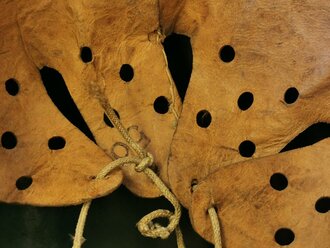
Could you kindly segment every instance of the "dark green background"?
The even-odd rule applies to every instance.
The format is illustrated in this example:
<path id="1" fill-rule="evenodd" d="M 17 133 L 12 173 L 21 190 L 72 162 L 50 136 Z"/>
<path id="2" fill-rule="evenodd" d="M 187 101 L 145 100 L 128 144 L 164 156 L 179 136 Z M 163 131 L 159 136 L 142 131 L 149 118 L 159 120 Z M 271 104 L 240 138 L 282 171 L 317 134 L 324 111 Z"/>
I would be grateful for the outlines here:
<path id="1" fill-rule="evenodd" d="M 173 233 L 168 240 L 154 239 L 143 237 L 138 231 L 135 225 L 144 215 L 156 209 L 161 208 L 173 209 L 164 198 L 152 199 L 145 199 L 136 197 L 125 188 L 121 187 L 109 196 L 100 199 L 94 200 L 88 216 L 84 235 L 87 240 L 83 246 L 85 248 L 126 248 L 157 247 L 161 248 L 170 247 L 177 247 L 175 236 Z M 76 223 L 81 206 L 54 208 L 37 207 L 14 205 L 0 204 L 0 248 L 68 248 L 72 247 L 72 241 L 69 235 L 74 233 Z M 202 239 L 192 230 L 187 211 L 184 209 L 181 224 L 187 248 L 204 248 L 212 246 Z"/>

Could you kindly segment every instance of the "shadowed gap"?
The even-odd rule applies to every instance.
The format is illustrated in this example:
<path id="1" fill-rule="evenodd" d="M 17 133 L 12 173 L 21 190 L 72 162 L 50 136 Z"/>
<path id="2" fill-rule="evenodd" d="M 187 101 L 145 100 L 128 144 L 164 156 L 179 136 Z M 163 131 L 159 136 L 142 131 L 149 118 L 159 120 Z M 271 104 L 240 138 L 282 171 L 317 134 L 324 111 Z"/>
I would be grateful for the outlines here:
<path id="1" fill-rule="evenodd" d="M 174 33 L 166 37 L 163 44 L 165 52 L 167 57 L 169 69 L 176 86 L 179 95 L 183 103 L 185 96 L 188 87 L 192 71 L 193 61 L 193 54 L 191 45 L 189 37 L 184 35 Z"/>
<path id="2" fill-rule="evenodd" d="M 330 124 L 328 123 L 320 122 L 312 125 L 306 129 L 286 145 L 279 153 L 284 152 L 299 148 L 300 148 L 312 145 L 326 138 L 330 137 Z"/>
<path id="3" fill-rule="evenodd" d="M 87 124 L 83 118 L 74 101 L 71 95 L 61 74 L 56 70 L 52 68 L 45 66 L 40 71 L 41 78 L 48 94 L 51 99 L 56 106 L 63 115 L 74 125 L 81 131 L 91 140 L 96 143 L 94 137 Z"/>

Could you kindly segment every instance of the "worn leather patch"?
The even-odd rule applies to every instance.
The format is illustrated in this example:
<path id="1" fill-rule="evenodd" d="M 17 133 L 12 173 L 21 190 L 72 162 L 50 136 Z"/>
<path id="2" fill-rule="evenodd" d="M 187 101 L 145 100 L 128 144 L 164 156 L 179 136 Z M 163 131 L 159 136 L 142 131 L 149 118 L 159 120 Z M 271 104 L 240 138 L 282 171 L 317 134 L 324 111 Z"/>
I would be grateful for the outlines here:
<path id="1" fill-rule="evenodd" d="M 221 224 L 222 239 L 225 247 L 237 248 L 250 247 L 279 247 L 279 245 L 289 245 L 289 247 L 298 247 L 325 248 L 330 246 L 329 234 L 330 230 L 329 206 L 330 186 L 329 175 L 330 171 L 329 164 L 330 155 L 329 151 L 330 139 L 325 139 L 317 144 L 284 153 L 246 161 L 220 168 L 197 185 L 193 194 L 190 212 L 192 224 L 197 232 L 209 241 L 213 241 L 213 234 L 210 219 L 207 213 L 208 208 L 215 207 Z"/>
<path id="2" fill-rule="evenodd" d="M 159 27 L 158 16 L 159 10 L 156 1 L 119 1 L 110 3 L 106 1 L 81 1 L 77 2 L 57 1 L 3 1 L 0 5 L 3 18 L 1 25 L 0 76 L 3 87 L 0 93 L 2 101 L 0 109 L 0 133 L 5 141 L 6 132 L 10 132 L 16 137 L 17 143 L 12 149 L 7 149 L 5 143 L 0 149 L 2 186 L 0 200 L 5 201 L 41 205 L 60 205 L 73 204 L 108 193 L 119 185 L 122 180 L 121 172 L 115 172 L 102 182 L 95 182 L 91 178 L 97 174 L 106 164 L 119 157 L 134 155 L 107 117 L 102 107 L 91 90 L 91 85 L 97 85 L 116 111 L 121 121 L 135 141 L 154 155 L 155 164 L 162 179 L 167 182 L 167 162 L 170 144 L 176 125 L 181 103 L 174 85 L 170 83 L 166 70 L 166 65 L 161 42 L 157 37 L 156 31 Z M 149 197 L 159 196 L 159 191 L 143 173 L 138 174 L 132 166 L 124 166 L 124 184 L 132 191 L 140 196 Z M 71 101 L 76 107 L 75 112 L 66 115 L 60 112 L 69 109 L 68 101 L 64 101 L 64 95 L 59 92 L 59 78 L 64 82 L 62 89 L 66 90 Z M 22 175 L 33 179 L 31 186 L 25 190 L 17 191 L 15 183 Z M 84 123 L 84 130 L 74 120 L 73 114 L 80 116 Z M 59 142 L 60 149 L 53 149 L 48 147 L 48 141 Z M 10 92 L 10 87 L 18 87 L 18 93 Z"/>
<path id="3" fill-rule="evenodd" d="M 330 13 L 330 2 L 325 0 L 317 1 L 258 1 L 186 1 L 172 26 L 174 31 L 190 36 L 193 50 L 193 70 L 177 129 L 172 144 L 169 162 L 169 175 L 171 187 L 184 206 L 189 207 L 191 196 L 191 185 L 206 178 L 209 174 L 224 166 L 246 160 L 276 154 L 300 133 L 313 124 L 320 122 L 330 122 L 330 110 L 329 50 L 330 34 L 328 26 Z"/>

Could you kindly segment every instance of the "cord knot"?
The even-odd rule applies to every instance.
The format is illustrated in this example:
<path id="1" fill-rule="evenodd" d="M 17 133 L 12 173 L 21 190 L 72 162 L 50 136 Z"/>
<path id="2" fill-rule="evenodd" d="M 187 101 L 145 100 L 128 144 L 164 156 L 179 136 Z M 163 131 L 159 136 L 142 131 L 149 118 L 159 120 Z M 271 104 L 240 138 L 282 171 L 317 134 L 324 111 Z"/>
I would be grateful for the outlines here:
<path id="1" fill-rule="evenodd" d="M 141 234 L 147 237 L 156 238 L 167 239 L 171 233 L 172 233 L 176 226 L 177 225 L 172 222 L 176 220 L 175 219 L 172 212 L 168 210 L 159 209 L 159 210 L 154 211 L 144 217 L 137 223 L 137 227 Z M 169 220 L 169 224 L 165 227 L 161 225 L 158 223 L 154 223 L 154 220 L 158 218 L 166 218 Z"/>
<path id="2" fill-rule="evenodd" d="M 146 153 L 146 157 L 142 159 L 140 163 L 135 167 L 135 170 L 138 172 L 143 172 L 144 170 L 152 165 L 154 160 L 153 161 L 153 157 L 150 153 Z"/>

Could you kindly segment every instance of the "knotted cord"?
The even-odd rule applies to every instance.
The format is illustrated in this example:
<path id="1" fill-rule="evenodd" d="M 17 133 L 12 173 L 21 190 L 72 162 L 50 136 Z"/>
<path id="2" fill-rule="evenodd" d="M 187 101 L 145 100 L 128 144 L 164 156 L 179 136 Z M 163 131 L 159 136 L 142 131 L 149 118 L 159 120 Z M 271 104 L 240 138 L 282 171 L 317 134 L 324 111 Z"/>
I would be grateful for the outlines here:
<path id="1" fill-rule="evenodd" d="M 155 238 L 159 237 L 165 240 L 176 229 L 178 248 L 185 248 L 182 235 L 179 225 L 179 223 L 181 216 L 181 207 L 178 201 L 174 195 L 156 174 L 149 168 L 153 163 L 153 158 L 151 154 L 145 151 L 133 140 L 116 115 L 113 109 L 97 84 L 91 82 L 91 90 L 93 95 L 98 99 L 106 114 L 110 120 L 125 140 L 132 150 L 137 153 L 138 157 L 128 157 L 120 158 L 112 162 L 103 168 L 96 178 L 96 180 L 101 180 L 115 168 L 128 164 L 135 165 L 135 170 L 140 173 L 142 172 L 146 174 L 160 191 L 166 199 L 170 201 L 174 208 L 174 213 L 168 210 L 160 209 L 152 212 L 142 218 L 137 224 L 138 229 L 142 235 L 149 237 Z M 83 204 L 77 224 L 73 244 L 73 248 L 80 248 L 83 242 L 83 233 L 89 208 L 91 207 L 92 200 Z M 169 218 L 169 224 L 165 227 L 153 221 L 158 218 Z"/>

